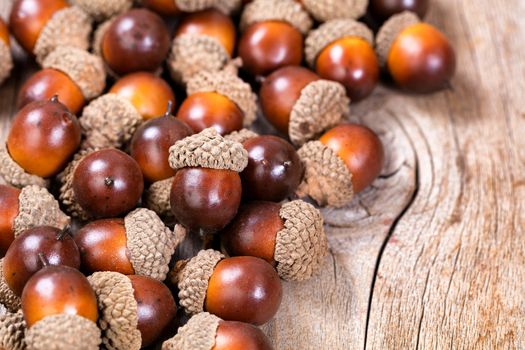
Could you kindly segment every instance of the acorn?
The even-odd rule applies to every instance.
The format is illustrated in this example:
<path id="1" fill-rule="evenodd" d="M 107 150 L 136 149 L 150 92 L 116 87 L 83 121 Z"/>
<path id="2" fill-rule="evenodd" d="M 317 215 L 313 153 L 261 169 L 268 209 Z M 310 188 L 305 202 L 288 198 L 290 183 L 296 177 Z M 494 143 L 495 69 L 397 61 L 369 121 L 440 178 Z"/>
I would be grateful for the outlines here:
<path id="1" fill-rule="evenodd" d="M 264 80 L 259 93 L 261 108 L 267 120 L 281 132 L 288 135 L 294 145 L 299 146 L 312 139 L 325 130 L 338 124 L 342 118 L 349 114 L 349 102 L 344 86 L 337 82 L 323 80 L 316 74 L 306 68 L 298 66 L 289 66 L 277 70 Z"/>
<path id="2" fill-rule="evenodd" d="M 60 46 L 54 50 L 46 57 L 42 63 L 43 69 L 36 72 L 29 79 L 25 81 L 18 93 L 17 104 L 19 109 L 31 102 L 36 101 L 45 101 L 56 95 L 63 104 L 74 114 L 79 113 L 84 106 L 86 102 L 96 97 L 101 94 L 105 87 L 106 74 L 102 60 L 97 56 L 77 48 Z"/>
<path id="3" fill-rule="evenodd" d="M 129 10 L 133 5 L 133 0 L 113 0 L 109 1 L 105 0 L 69 0 L 70 3 L 79 7 L 89 15 L 94 21 L 101 22 L 107 20 L 111 18 L 119 15 Z"/>
<path id="4" fill-rule="evenodd" d="M 150 344 L 157 339 L 168 326 L 176 314 L 177 306 L 169 289 L 162 283 L 148 277 L 132 275 L 128 276 L 115 272 L 96 272 L 88 278 L 97 296 L 100 313 L 99 326 L 103 331 L 102 338 L 102 343 L 107 349 L 124 350 L 137 350 Z"/>
<path id="5" fill-rule="evenodd" d="M 221 244 L 230 256 L 254 256 L 265 260 L 276 267 L 279 276 L 285 280 L 303 281 L 309 278 L 320 270 L 328 251 L 326 235 L 323 226 L 323 218 L 320 212 L 314 206 L 301 200 L 295 200 L 282 204 L 267 202 L 253 202 L 242 205 L 236 217 L 221 233 Z"/>
<path id="6" fill-rule="evenodd" d="M 8 312 L 0 316 L 0 349 L 17 350 L 22 350 L 26 349 L 25 338 L 26 324 L 21 310 L 14 313 Z"/>
<path id="7" fill-rule="evenodd" d="M 324 22 L 335 19 L 357 19 L 363 16 L 366 12 L 369 0 L 301 0 L 300 2 L 309 13 L 319 22 Z"/>
<path id="8" fill-rule="evenodd" d="M 420 19 L 424 17 L 428 10 L 430 1 L 428 0 L 413 0 L 409 1 L 403 0 L 370 0 L 368 7 L 368 12 L 376 22 L 382 23 L 394 15 L 401 13 L 405 11 L 410 11 L 416 13 Z"/>
<path id="9" fill-rule="evenodd" d="M 81 8 L 74 6 L 70 7 L 66 0 L 46 0 L 42 1 L 24 0 L 16 0 L 13 5 L 9 19 L 11 31 L 16 40 L 27 52 L 35 55 L 38 63 L 42 63 L 49 53 L 59 46 L 69 46 L 84 50 L 88 50 L 91 31 L 91 19 Z"/>
<path id="10" fill-rule="evenodd" d="M 449 40 L 436 28 L 420 21 L 416 14 L 407 11 L 392 17 L 381 27 L 376 38 L 376 49 L 381 65 L 386 68 L 396 84 L 403 89 L 417 93 L 426 93 L 433 92 L 446 87 L 455 72 L 456 66 L 455 52 Z"/>
<path id="11" fill-rule="evenodd" d="M 260 329 L 252 325 L 245 323 L 233 321 L 225 321 L 216 316 L 206 312 L 202 312 L 194 316 L 183 326 L 179 328 L 177 334 L 162 344 L 162 350 L 238 350 L 246 349 L 257 350 L 272 350 L 273 348 L 270 341 Z"/>
<path id="12" fill-rule="evenodd" d="M 353 101 L 360 101 L 371 94 L 379 79 L 379 64 L 373 48 L 373 35 L 371 30 L 363 24 L 351 19 L 340 19 L 326 22 L 316 29 L 310 32 L 305 42 L 305 53 L 307 62 L 318 73 L 321 78 L 336 81 L 344 85 L 348 96 Z"/>
<path id="13" fill-rule="evenodd" d="M 0 17 L 0 86 L 8 77 L 13 67 L 13 60 L 10 48 L 10 43 L 9 32 L 5 24 Z"/>
<path id="14" fill-rule="evenodd" d="M 176 5 L 174 0 L 140 0 L 139 2 L 145 7 L 163 16 L 174 16 L 179 15 L 181 11 L 179 9 Z"/>
<path id="15" fill-rule="evenodd" d="M 354 193 L 358 193 L 370 185 L 379 175 L 382 169 L 385 157 L 382 142 L 374 132 L 366 127 L 355 124 L 342 124 L 329 130 L 317 141 L 310 141 L 299 149 L 298 153 L 305 167 L 305 174 L 302 182 L 297 191 L 299 197 L 310 196 L 321 206 L 342 207 L 350 202 Z"/>
<path id="16" fill-rule="evenodd" d="M 52 226 L 61 229 L 67 226 L 71 219 L 60 210 L 58 201 L 44 188 L 33 185 L 25 187 L 20 190 L 6 185 L 0 185 L 0 255 L 3 256 L 15 238 L 22 232 L 28 229 L 38 226 Z"/>
<path id="17" fill-rule="evenodd" d="M 230 62 L 236 42 L 236 28 L 231 18 L 227 15 L 216 9 L 209 9 L 201 11 L 187 14 L 181 19 L 172 44 L 168 65 L 172 77 L 176 81 L 186 84 L 196 73 L 204 71 L 216 72 L 222 69 Z"/>
<path id="18" fill-rule="evenodd" d="M 242 192 L 241 180 L 239 174 L 247 165 L 247 153 L 241 144 L 226 140 L 212 127 L 199 133 L 176 142 L 170 149 L 169 165 L 177 171 L 172 184 L 170 196 L 170 206 L 175 219 L 189 230 L 204 234 L 214 233 L 227 225 L 235 215 L 240 204 Z"/>
<path id="19" fill-rule="evenodd" d="M 80 251 L 83 270 L 87 273 L 102 271 L 111 271 L 129 275 L 137 274 L 150 277 L 160 281 L 164 280 L 169 269 L 168 264 L 177 246 L 185 236 L 186 232 L 182 226 L 176 225 L 173 233 L 151 209 L 139 208 L 130 213 L 123 219 L 104 219 L 91 222 L 82 228 L 76 233 L 74 238 Z"/>
<path id="20" fill-rule="evenodd" d="M 252 76 L 265 76 L 282 67 L 289 65 L 300 65 L 303 60 L 303 39 L 312 26 L 312 21 L 307 12 L 303 10 L 300 4 L 292 0 L 256 0 L 245 6 L 241 19 L 240 26 L 242 33 L 239 43 L 238 53 L 243 62 L 243 66 Z"/>

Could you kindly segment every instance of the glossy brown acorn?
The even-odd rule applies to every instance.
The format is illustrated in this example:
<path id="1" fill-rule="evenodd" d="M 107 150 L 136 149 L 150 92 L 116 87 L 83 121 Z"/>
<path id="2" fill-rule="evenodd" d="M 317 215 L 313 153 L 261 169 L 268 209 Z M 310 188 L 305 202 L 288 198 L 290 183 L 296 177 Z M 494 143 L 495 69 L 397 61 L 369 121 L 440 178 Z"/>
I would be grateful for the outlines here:
<path id="1" fill-rule="evenodd" d="M 427 12 L 429 5 L 429 0 L 370 0 L 368 10 L 374 19 L 380 23 L 385 21 L 392 16 L 396 14 L 401 13 L 405 11 L 410 11 L 415 13 L 421 18 L 423 18 Z"/>
<path id="2" fill-rule="evenodd" d="M 38 71 L 25 81 L 18 93 L 17 104 L 18 108 L 22 108 L 29 103 L 35 101 L 46 101 L 56 95 L 63 104 L 74 114 L 78 114 L 86 102 L 82 92 L 78 86 L 69 76 L 62 72 L 51 68 L 45 68 Z"/>
<path id="3" fill-rule="evenodd" d="M 250 73 L 255 76 L 265 76 L 282 67 L 289 65 L 300 65 L 303 59 L 303 36 L 298 30 L 288 23 L 280 21 L 265 21 L 250 25 L 241 36 L 239 43 L 238 53 L 243 62 L 243 66 Z"/>
<path id="4" fill-rule="evenodd" d="M 136 160 L 140 167 L 144 176 L 145 180 L 152 183 L 158 181 L 166 179 L 175 175 L 175 171 L 168 165 L 169 149 L 175 142 L 193 134 L 192 129 L 185 123 L 167 112 L 163 117 L 150 120 L 142 124 L 136 131 L 131 141 L 130 152 L 131 156 Z M 170 106 L 167 110 L 171 110 Z"/>
<path id="5" fill-rule="evenodd" d="M 267 135 L 247 139 L 243 144 L 244 148 L 248 151 L 248 165 L 241 174 L 241 178 L 243 186 L 243 195 L 247 198 L 253 200 L 265 200 L 279 202 L 295 192 L 301 181 L 304 170 L 300 159 L 294 147 L 289 143 L 281 138 Z"/>
<path id="6" fill-rule="evenodd" d="M 231 57 L 234 51 L 236 40 L 236 28 L 231 18 L 220 11 L 216 9 L 207 9 L 204 10 L 184 15 L 177 29 L 175 36 L 179 36 L 183 34 L 188 34 L 205 35 L 216 39 L 224 48 Z"/>
<path id="7" fill-rule="evenodd" d="M 385 157 L 382 142 L 374 132 L 368 128 L 360 125 L 352 124 L 342 124 L 327 131 L 319 140 L 322 143 L 334 151 L 343 161 L 352 174 L 352 183 L 354 192 L 356 193 L 361 191 L 370 185 L 379 175 L 382 169 Z"/>
<path id="8" fill-rule="evenodd" d="M 342 84 L 346 89 L 348 97 L 353 101 L 359 101 L 370 95 L 377 84 L 379 77 L 379 64 L 373 48 L 367 41 L 357 37 L 347 37 L 337 40 L 323 49 L 316 60 L 316 71 L 321 78 L 336 81 Z"/>
<path id="9" fill-rule="evenodd" d="M 76 269 L 62 265 L 57 266 L 53 265 L 47 265 L 31 277 L 24 288 L 21 299 L 22 309 L 28 328 L 40 320 L 48 316 L 66 313 L 81 316 L 96 323 L 98 317 L 97 298 L 87 278 L 80 272 Z"/>
<path id="10" fill-rule="evenodd" d="M 102 39 L 102 56 L 110 68 L 116 73 L 120 75 L 140 71 L 154 71 L 159 68 L 169 52 L 170 40 L 168 30 L 162 19 L 156 14 L 146 9 L 133 9 L 115 18 Z"/>
<path id="11" fill-rule="evenodd" d="M 179 15 L 180 11 L 177 7 L 174 0 L 142 0 L 142 5 L 146 7 L 155 12 L 164 16 L 174 16 Z"/>
<path id="12" fill-rule="evenodd" d="M 50 265 L 65 265 L 77 269 L 80 267 L 80 257 L 78 248 L 75 242 L 70 235 L 67 228 L 63 230 L 48 226 L 40 226 L 23 231 L 13 242 L 7 251 L 3 263 L 3 272 L 5 280 L 12 291 L 18 296 L 22 295 L 23 289 L 29 279 L 38 271 L 44 267 L 38 255 L 42 254 Z"/>
<path id="13" fill-rule="evenodd" d="M 19 196 L 22 190 L 9 186 L 0 184 L 0 256 L 4 256 L 14 239 L 14 221 L 19 213 Z"/>
<path id="14" fill-rule="evenodd" d="M 16 115 L 7 138 L 7 149 L 12 159 L 27 172 L 44 178 L 51 177 L 61 171 L 78 148 L 81 140 L 80 124 L 76 118 L 55 96 L 48 101 L 35 101 L 22 108 Z"/>
<path id="15" fill-rule="evenodd" d="M 159 77 L 149 72 L 137 72 L 125 76 L 116 81 L 108 93 L 113 93 L 129 101 L 146 120 L 158 117 L 164 114 L 168 102 L 172 102 L 171 113 L 175 107 L 175 96 L 173 91 L 166 81 Z"/>
<path id="16" fill-rule="evenodd" d="M 42 30 L 55 13 L 60 10 L 69 6 L 67 0 L 15 0 L 9 18 L 11 32 L 18 42 L 27 52 L 32 53 L 37 40 Z"/>
<path id="17" fill-rule="evenodd" d="M 189 96 L 182 104 L 176 116 L 190 126 L 195 133 L 201 132 L 203 130 L 210 127 L 214 127 L 222 136 L 238 130 L 242 129 L 243 125 L 244 114 L 234 102 L 225 96 L 214 92 L 199 92 Z"/>
<path id="18" fill-rule="evenodd" d="M 280 279 L 274 268 L 264 260 L 258 258 L 245 256 L 222 259 L 216 266 L 209 280 L 205 303 L 205 310 L 225 320 L 238 321 L 260 325 L 269 321 L 276 313 L 280 305 L 282 297 L 282 288 Z"/>
<path id="19" fill-rule="evenodd" d="M 291 113 L 295 104 L 300 97 L 302 89 L 310 83 L 321 79 L 318 75 L 304 67 L 296 66 L 289 66 L 280 69 L 271 74 L 264 80 L 259 93 L 261 107 L 264 115 L 269 122 L 281 132 L 287 135 Z"/>
<path id="20" fill-rule="evenodd" d="M 422 93 L 432 92 L 445 87 L 455 73 L 456 61 L 454 50 L 447 38 L 439 31 L 431 25 L 424 23 L 419 23 L 408 27 L 401 32 L 391 45 L 387 60 L 387 66 L 390 74 L 396 83 L 402 88 L 413 92 Z"/>
<path id="21" fill-rule="evenodd" d="M 73 175 L 73 189 L 75 198 L 80 206 L 91 215 L 98 218 L 109 217 L 116 217 L 129 211 L 135 207 L 141 197 L 144 186 L 142 173 L 139 166 L 135 160 L 128 155 L 121 151 L 116 149 L 104 149 L 92 153 L 88 155 L 80 161 Z"/>
<path id="22" fill-rule="evenodd" d="M 166 285 L 152 278 L 144 276 L 133 275 L 129 276 L 134 292 L 134 297 L 137 302 L 138 328 L 141 334 L 142 342 L 142 347 L 148 346 L 158 339 L 176 316 L 177 308 L 175 301 L 171 292 Z"/>
<path id="23" fill-rule="evenodd" d="M 281 207 L 278 203 L 258 201 L 243 204 L 234 220 L 221 232 L 221 243 L 230 256 L 251 256 L 258 257 L 265 260 L 270 264 L 275 265 L 274 255 L 277 233 L 284 228 L 284 223 L 279 214 Z"/>
<path id="24" fill-rule="evenodd" d="M 9 31 L 4 21 L 0 17 L 0 40 L 4 42 L 4 44 L 10 47 L 10 36 Z"/>
<path id="25" fill-rule="evenodd" d="M 259 328 L 247 323 L 232 321 L 225 321 L 221 320 L 217 329 L 214 347 L 210 350 L 272 350 L 273 348 L 268 338 Z"/>
<path id="26" fill-rule="evenodd" d="M 84 226 L 75 234 L 74 238 L 80 252 L 82 270 L 89 274 L 98 271 L 109 271 L 118 272 L 127 275 L 136 274 L 131 263 L 127 246 L 127 241 L 126 230 L 124 224 L 124 219 L 118 218 L 113 219 L 103 219 L 94 221 Z"/>

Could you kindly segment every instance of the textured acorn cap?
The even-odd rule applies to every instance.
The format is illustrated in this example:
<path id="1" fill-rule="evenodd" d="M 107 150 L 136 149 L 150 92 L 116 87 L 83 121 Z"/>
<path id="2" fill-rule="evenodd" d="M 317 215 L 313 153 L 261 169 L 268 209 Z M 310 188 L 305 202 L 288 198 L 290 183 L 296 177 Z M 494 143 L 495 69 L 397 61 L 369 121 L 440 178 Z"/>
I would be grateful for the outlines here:
<path id="1" fill-rule="evenodd" d="M 295 104 L 290 115 L 289 128 L 289 136 L 292 143 L 299 146 L 319 135 L 321 132 L 338 124 L 344 116 L 348 115 L 350 110 L 350 101 L 346 94 L 346 91 L 343 85 L 337 82 L 325 80 L 318 80 L 310 83 L 302 89 L 300 97 Z"/>
<path id="2" fill-rule="evenodd" d="M 10 49 L 4 42 L 0 40 L 0 85 L 7 79 L 13 67 L 13 61 Z"/>
<path id="3" fill-rule="evenodd" d="M 105 88 L 106 76 L 103 62 L 101 58 L 86 51 L 81 49 L 69 46 L 60 46 L 55 49 L 46 57 L 42 63 L 43 68 L 52 68 L 60 71 L 68 75 L 71 79 L 80 89 L 85 99 L 90 100 L 100 95 Z"/>
<path id="4" fill-rule="evenodd" d="M 212 249 L 200 251 L 195 257 L 186 262 L 178 262 L 176 268 L 180 268 L 176 277 L 179 290 L 179 298 L 181 306 L 185 309 L 186 313 L 191 314 L 195 314 L 203 312 L 205 298 L 209 280 L 217 263 L 224 258 L 223 254 Z"/>
<path id="5" fill-rule="evenodd" d="M 248 154 L 241 144 L 233 141 L 227 140 L 218 133 L 215 128 L 207 128 L 197 134 L 192 135 L 176 142 L 169 150 L 169 162 L 171 167 L 176 170 L 181 168 L 190 167 L 199 167 L 215 169 L 225 169 L 240 172 L 248 165 Z"/>
<path id="6" fill-rule="evenodd" d="M 102 333 L 102 341 L 103 347 L 109 350 L 137 350 L 141 348 L 141 334 L 137 327 L 138 327 L 137 303 L 134 297 L 134 291 L 130 279 L 125 275 L 115 272 L 97 272 L 88 277 L 90 283 L 98 299 L 99 317 L 98 323 Z"/>
<path id="7" fill-rule="evenodd" d="M 133 0 L 69 0 L 70 3 L 79 7 L 89 15 L 96 21 L 100 22 L 125 12 L 131 8 L 133 4 Z"/>
<path id="8" fill-rule="evenodd" d="M 36 226 L 50 226 L 62 229 L 70 223 L 70 218 L 60 210 L 58 201 L 44 188 L 32 185 L 23 188 L 19 196 L 19 212 L 14 221 L 14 233 L 15 237 L 25 230 L 29 229 Z"/>
<path id="9" fill-rule="evenodd" d="M 312 20 L 309 15 L 298 2 L 291 0 L 256 0 L 246 5 L 241 17 L 240 27 L 242 31 L 246 30 L 250 25 L 261 22 L 268 21 L 281 21 L 289 24 L 298 30 L 304 35 L 310 30 L 313 24 Z"/>
<path id="10" fill-rule="evenodd" d="M 0 349 L 15 350 L 22 350 L 26 348 L 25 342 L 24 337 L 25 339 L 26 324 L 21 310 L 17 311 L 19 312 L 13 313 L 8 312 L 0 317 Z"/>
<path id="11" fill-rule="evenodd" d="M 185 325 L 179 328 L 176 335 L 162 344 L 162 350 L 211 350 L 215 345 L 215 340 L 217 332 L 221 319 L 216 316 L 206 312 L 202 312 L 193 316 Z"/>
<path id="12" fill-rule="evenodd" d="M 351 201 L 353 195 L 352 176 L 342 159 L 332 150 L 318 141 L 312 141 L 307 143 L 298 150 L 298 154 L 305 168 L 305 172 L 302 183 L 299 186 L 297 193 L 299 197 L 309 196 L 322 206 L 341 207 L 347 204 Z"/>
<path id="13" fill-rule="evenodd" d="M 97 149 L 87 149 L 85 150 L 81 150 L 75 154 L 73 159 L 66 167 L 63 172 L 58 175 L 57 178 L 60 182 L 59 199 L 69 214 L 81 220 L 85 221 L 91 218 L 89 214 L 78 204 L 75 198 L 73 188 L 73 179 L 74 173 L 78 165 L 83 158 Z"/>
<path id="14" fill-rule="evenodd" d="M 177 245 L 184 238 L 186 231 L 180 225 L 176 225 L 175 232 L 172 232 L 162 221 L 154 211 L 144 208 L 140 208 L 133 211 L 126 216 L 124 220 L 127 239 L 127 247 L 130 254 L 130 261 L 136 274 L 150 277 L 160 281 L 164 280 L 169 270 L 169 263 Z"/>
<path id="15" fill-rule="evenodd" d="M 37 62 L 42 63 L 49 53 L 59 46 L 72 46 L 86 51 L 89 47 L 89 43 L 91 32 L 91 19 L 83 10 L 78 7 L 74 6 L 64 8 L 56 12 L 46 24 L 40 33 L 38 37 L 33 51 L 36 57 Z"/>
<path id="16" fill-rule="evenodd" d="M 256 137 L 260 135 L 251 130 L 244 128 L 238 131 L 234 131 L 229 134 L 225 135 L 224 138 L 231 141 L 241 143 L 241 144 L 247 140 Z"/>
<path id="17" fill-rule="evenodd" d="M 163 217 L 171 217 L 172 215 L 170 201 L 170 194 L 173 181 L 174 177 L 170 177 L 170 178 L 163 180 L 155 182 L 151 184 L 146 194 L 146 206 L 155 212 L 159 215 Z"/>
<path id="18" fill-rule="evenodd" d="M 284 224 L 284 228 L 277 233 L 274 258 L 277 263 L 277 271 L 280 277 L 286 280 L 302 281 L 308 279 L 320 269 L 327 254 L 327 240 L 323 225 L 323 218 L 320 212 L 312 205 L 301 200 L 295 200 L 282 205 L 279 214 Z"/>
<path id="19" fill-rule="evenodd" d="M 3 267 L 4 257 L 0 261 L 0 303 L 4 305 L 9 311 L 14 313 L 21 309 L 21 301 L 19 297 L 11 290 L 4 277 L 3 271 Z"/>
<path id="20" fill-rule="evenodd" d="M 351 19 L 334 19 L 323 24 L 316 29 L 311 31 L 308 35 L 305 41 L 305 56 L 308 63 L 311 67 L 315 67 L 316 61 L 319 55 L 327 46 L 340 39 L 348 37 L 356 37 L 368 42 L 370 46 L 374 46 L 373 39 L 373 33 L 365 24 Z"/>
<path id="21" fill-rule="evenodd" d="M 238 10 L 241 6 L 242 0 L 174 0 L 176 5 L 179 10 L 186 12 L 195 12 L 209 8 L 215 8 L 228 15 Z"/>
<path id="22" fill-rule="evenodd" d="M 116 18 L 110 18 L 104 22 L 98 25 L 98 26 L 94 32 L 93 37 L 93 41 L 91 46 L 93 53 L 100 57 L 102 57 L 102 41 L 107 31 L 114 20 Z"/>
<path id="23" fill-rule="evenodd" d="M 196 74 L 203 71 L 214 72 L 218 72 L 226 65 L 230 58 L 228 53 L 218 40 L 210 36 L 204 35 L 184 34 L 174 38 L 167 64 L 171 75 L 175 81 L 185 84 Z"/>
<path id="24" fill-rule="evenodd" d="M 101 342 L 101 332 L 95 323 L 81 316 L 67 314 L 65 313 L 46 317 L 37 322 L 26 331 L 26 342 L 28 350 L 98 350 Z"/>
<path id="25" fill-rule="evenodd" d="M 218 72 L 202 71 L 191 78 L 187 84 L 187 91 L 188 95 L 200 92 L 215 92 L 226 97 L 235 103 L 244 114 L 243 123 L 244 127 L 248 127 L 256 120 L 257 106 L 257 98 L 250 85 L 245 82 L 234 73 L 237 69 L 234 62 L 223 70 Z"/>
<path id="26" fill-rule="evenodd" d="M 364 15 L 366 12 L 368 4 L 368 0 L 302 0 L 302 3 L 306 10 L 318 21 L 323 22 L 334 19 L 344 18 L 349 19 L 356 19 Z"/>
<path id="27" fill-rule="evenodd" d="M 15 187 L 21 188 L 27 186 L 32 185 L 36 185 L 42 187 L 49 187 L 49 180 L 44 179 L 36 175 L 29 174 L 12 159 L 4 144 L 0 149 L 0 176 L 2 176 L 5 182 Z"/>
<path id="28" fill-rule="evenodd" d="M 419 18 L 414 12 L 406 11 L 399 14 L 397 14 L 389 18 L 381 27 L 376 37 L 376 50 L 379 61 L 382 66 L 386 65 L 389 53 L 392 45 L 400 33 L 409 26 L 411 26 L 421 22 Z"/>
<path id="29" fill-rule="evenodd" d="M 82 149 L 93 148 L 120 148 L 131 139 L 136 129 L 143 121 L 142 117 L 133 105 L 127 100 L 115 94 L 110 93 L 101 96 L 94 100 L 85 107 L 79 122 L 85 138 L 81 146 Z"/>

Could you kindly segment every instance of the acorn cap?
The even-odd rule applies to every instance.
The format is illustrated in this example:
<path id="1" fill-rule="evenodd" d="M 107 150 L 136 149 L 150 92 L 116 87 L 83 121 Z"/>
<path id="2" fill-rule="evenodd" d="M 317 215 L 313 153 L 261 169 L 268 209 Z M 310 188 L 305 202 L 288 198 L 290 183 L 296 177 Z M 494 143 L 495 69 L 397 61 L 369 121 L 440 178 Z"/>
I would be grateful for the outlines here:
<path id="1" fill-rule="evenodd" d="M 85 150 L 81 150 L 74 155 L 73 159 L 57 177 L 60 183 L 59 195 L 59 199 L 69 214 L 81 220 L 85 221 L 91 218 L 89 214 L 79 205 L 75 199 L 73 188 L 73 179 L 74 173 L 78 165 L 83 158 L 97 149 L 87 149 Z"/>
<path id="2" fill-rule="evenodd" d="M 75 5 L 79 7 L 89 15 L 97 22 L 103 21 L 120 14 L 125 12 L 131 8 L 133 4 L 133 0 L 110 0 L 112 1 L 104 0 L 69 0 L 71 4 Z"/>
<path id="3" fill-rule="evenodd" d="M 25 230 L 29 229 L 36 226 L 50 226 L 62 229 L 70 223 L 70 218 L 65 214 L 61 210 L 58 202 L 53 195 L 49 193 L 47 189 L 38 186 L 32 185 L 23 188 L 19 196 L 19 212 L 14 221 L 14 233 L 15 237 Z"/>
<path id="4" fill-rule="evenodd" d="M 36 185 L 42 187 L 49 187 L 50 184 L 49 180 L 40 177 L 36 175 L 29 174 L 12 159 L 7 149 L 6 145 L 2 146 L 4 147 L 0 147 L 0 176 L 2 176 L 5 182 L 15 187 L 22 188 L 26 186 L 32 185 Z"/>
<path id="5" fill-rule="evenodd" d="M 9 311 L 14 313 L 21 309 L 21 299 L 11 290 L 4 277 L 3 271 L 3 267 L 4 257 L 0 261 L 0 303 L 4 305 Z"/>
<path id="6" fill-rule="evenodd" d="M 242 130 L 236 131 L 231 132 L 231 133 L 224 136 L 225 139 L 228 140 L 235 142 L 242 143 L 249 139 L 259 136 L 260 135 L 251 130 L 244 128 Z"/>
<path id="7" fill-rule="evenodd" d="M 141 348 L 141 334 L 138 328 L 137 302 L 134 297 L 134 290 L 130 279 L 125 275 L 115 272 L 97 272 L 87 277 L 97 297 L 99 312 L 99 318 L 98 322 L 99 326 L 102 331 L 102 339 L 103 347 L 109 350 L 137 350 Z"/>
<path id="8" fill-rule="evenodd" d="M 393 43 L 401 32 L 408 27 L 421 22 L 419 18 L 415 13 L 409 11 L 405 11 L 389 18 L 380 28 L 376 37 L 376 50 L 380 64 L 385 67 L 387 61 L 389 52 Z"/>
<path id="9" fill-rule="evenodd" d="M 83 110 L 82 117 L 78 119 L 85 138 L 81 146 L 82 149 L 93 148 L 120 148 L 131 139 L 136 129 L 142 122 L 143 118 L 134 106 L 127 100 L 113 93 L 108 93 L 97 98 L 87 105 Z"/>
<path id="10" fill-rule="evenodd" d="M 95 323 L 81 316 L 63 313 L 58 315 L 48 316 L 35 323 L 26 332 L 26 342 L 28 349 L 35 350 L 48 350 L 52 349 L 69 350 L 98 350 L 101 342 L 101 332 Z"/>
<path id="11" fill-rule="evenodd" d="M 84 50 L 88 50 L 91 31 L 91 19 L 80 7 L 73 6 L 64 8 L 54 13 L 50 20 L 45 25 L 38 37 L 33 52 L 35 54 L 37 62 L 42 63 L 49 53 L 59 46 L 69 46 Z"/>
<path id="12" fill-rule="evenodd" d="M 25 339 L 26 323 L 24 319 L 23 314 L 21 310 L 17 311 L 19 312 L 13 313 L 8 312 L 0 317 L 0 349 L 15 350 L 22 350 L 26 348 Z"/>
<path id="13" fill-rule="evenodd" d="M 289 135 L 290 139 L 294 145 L 299 146 L 319 135 L 323 131 L 336 125 L 340 122 L 343 117 L 348 115 L 350 110 L 350 101 L 346 94 L 346 91 L 343 85 L 337 82 L 325 80 L 318 80 L 310 83 L 302 89 L 300 97 L 296 102 L 290 115 L 289 128 Z"/>
<path id="14" fill-rule="evenodd" d="M 2 84 L 8 77 L 13 67 L 13 61 L 10 49 L 10 47 L 0 40 L 0 84 Z"/>
<path id="15" fill-rule="evenodd" d="M 218 72 L 227 64 L 230 59 L 229 54 L 219 41 L 212 37 L 206 35 L 186 34 L 174 37 L 169 58 L 167 62 L 170 73 L 173 79 L 178 82 L 185 84 L 196 74 L 203 71 L 214 72 Z"/>
<path id="16" fill-rule="evenodd" d="M 314 18 L 320 22 L 324 22 L 329 20 L 342 18 L 351 19 L 356 19 L 364 15 L 366 12 L 368 4 L 368 0 L 301 0 L 304 7 Z"/>
<path id="17" fill-rule="evenodd" d="M 311 67 L 315 67 L 317 58 L 322 51 L 329 45 L 338 40 L 347 37 L 357 37 L 369 43 L 373 48 L 373 33 L 365 24 L 351 19 L 334 19 L 323 24 L 316 29 L 311 31 L 308 35 L 305 41 L 305 56 L 308 63 Z"/>
<path id="18" fill-rule="evenodd" d="M 250 25 L 261 22 L 268 21 L 280 21 L 288 23 L 299 31 L 304 35 L 310 30 L 313 24 L 312 20 L 309 15 L 298 2 L 291 0 L 256 0 L 246 5 L 241 17 L 240 27 L 242 31 L 246 30 Z"/>
<path id="19" fill-rule="evenodd" d="M 184 12 L 195 12 L 209 8 L 215 8 L 228 15 L 229 15 L 239 9 L 241 6 L 242 0 L 174 0 L 176 5 L 178 9 Z"/>
<path id="20" fill-rule="evenodd" d="M 68 75 L 71 79 L 80 89 L 85 99 L 90 100 L 100 95 L 104 91 L 106 80 L 106 75 L 103 62 L 101 58 L 86 51 L 81 49 L 69 46 L 60 46 L 55 49 L 46 57 L 42 63 L 43 68 L 52 68 L 60 71 Z"/>
<path id="21" fill-rule="evenodd" d="M 155 212 L 159 215 L 163 217 L 169 217 L 173 216 L 171 211 L 170 198 L 171 189 L 174 177 L 170 177 L 170 178 L 152 183 L 149 188 L 146 195 L 146 206 Z"/>
<path id="22" fill-rule="evenodd" d="M 314 199 L 321 206 L 342 207 L 351 201 L 353 195 L 352 176 L 342 159 L 331 149 L 318 141 L 312 141 L 307 143 L 298 150 L 298 154 L 305 168 L 305 173 L 302 181 L 296 193 L 300 197 L 308 196 Z"/>
<path id="23" fill-rule="evenodd" d="M 154 211 L 144 208 L 140 208 L 133 211 L 126 216 L 124 220 L 127 239 L 127 247 L 130 254 L 130 261 L 136 274 L 150 277 L 160 281 L 165 280 L 169 269 L 168 265 L 178 243 L 184 238 L 187 231 L 177 224 L 173 233 L 162 221 Z"/>
<path id="24" fill-rule="evenodd" d="M 241 144 L 226 139 L 219 134 L 215 128 L 207 128 L 197 134 L 192 135 L 176 142 L 169 150 L 169 162 L 171 167 L 175 170 L 187 167 L 199 167 L 215 169 L 224 169 L 238 172 L 242 172 L 248 163 L 248 154 Z"/>
<path id="25" fill-rule="evenodd" d="M 215 339 L 221 318 L 206 312 L 202 312 L 193 316 L 185 325 L 179 328 L 177 334 L 162 344 L 162 350 L 211 350 L 215 345 Z"/>
<path id="26" fill-rule="evenodd" d="M 93 37 L 93 41 L 91 47 L 94 54 L 100 57 L 102 57 L 102 41 L 107 31 L 114 20 L 116 18 L 111 18 L 107 20 L 98 25 L 98 26 L 94 32 Z M 88 1 L 90 0 L 85 0 Z"/>
<path id="27" fill-rule="evenodd" d="M 200 251 L 195 257 L 186 262 L 178 262 L 178 267 L 181 267 L 177 274 L 180 304 L 188 314 L 195 314 L 203 312 L 204 304 L 209 280 L 217 263 L 225 257 L 223 254 L 212 249 Z"/>
<path id="28" fill-rule="evenodd" d="M 187 84 L 187 91 L 188 95 L 200 92 L 215 92 L 226 97 L 235 103 L 244 114 L 243 123 L 244 127 L 248 127 L 256 120 L 257 106 L 257 98 L 250 85 L 245 82 L 235 74 L 237 69 L 235 61 L 230 64 L 226 68 L 218 72 L 202 71 L 192 77 Z"/>
<path id="29" fill-rule="evenodd" d="M 295 200 L 282 205 L 279 214 L 284 223 L 284 228 L 277 233 L 274 258 L 277 263 L 277 271 L 280 277 L 286 280 L 302 281 L 308 279 L 320 269 L 327 253 L 327 240 L 323 225 L 323 218 L 320 212 L 312 205 L 301 200 Z"/>

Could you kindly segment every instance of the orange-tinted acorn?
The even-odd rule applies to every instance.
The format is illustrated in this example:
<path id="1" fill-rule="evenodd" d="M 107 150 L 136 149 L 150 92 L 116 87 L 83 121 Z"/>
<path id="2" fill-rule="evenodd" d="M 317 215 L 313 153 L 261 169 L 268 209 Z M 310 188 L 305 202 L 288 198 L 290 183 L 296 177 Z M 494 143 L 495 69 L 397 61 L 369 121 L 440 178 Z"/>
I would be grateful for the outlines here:
<path id="1" fill-rule="evenodd" d="M 415 13 L 421 18 L 423 18 L 427 12 L 429 7 L 429 0 L 369 0 L 368 11 L 374 19 L 380 23 L 385 21 L 392 16 L 405 11 L 410 11 Z"/>
<path id="2" fill-rule="evenodd" d="M 166 16 L 177 16 L 181 11 L 177 8 L 175 0 L 141 0 L 142 5 L 151 10 L 161 15 Z"/>

